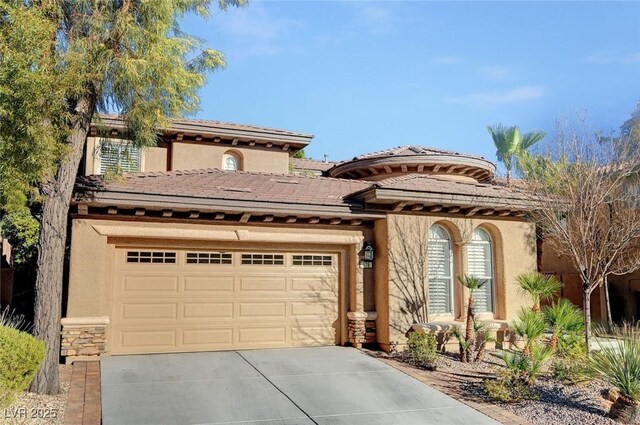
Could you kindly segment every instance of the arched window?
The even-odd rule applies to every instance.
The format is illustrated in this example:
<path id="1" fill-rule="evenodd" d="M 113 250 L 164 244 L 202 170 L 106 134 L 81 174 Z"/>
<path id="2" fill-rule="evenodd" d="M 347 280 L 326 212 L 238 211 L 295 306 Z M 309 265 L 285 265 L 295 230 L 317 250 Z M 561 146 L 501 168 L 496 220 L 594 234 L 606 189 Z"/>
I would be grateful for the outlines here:
<path id="1" fill-rule="evenodd" d="M 240 170 L 240 160 L 239 156 L 235 153 L 231 152 L 228 152 L 223 155 L 223 170 L 231 171 L 235 171 Z"/>
<path id="2" fill-rule="evenodd" d="M 492 241 L 488 232 L 480 228 L 476 228 L 473 233 L 471 242 L 467 245 L 468 265 L 469 274 L 486 281 L 483 287 L 475 292 L 475 311 L 480 313 L 485 312 L 494 312 L 494 307 L 495 303 L 494 298 L 494 277 L 493 254 Z"/>
<path id="3" fill-rule="evenodd" d="M 428 252 L 429 289 L 429 310 L 430 314 L 444 314 L 453 312 L 453 281 L 452 258 L 452 250 L 451 237 L 445 228 L 439 225 L 433 225 L 430 230 L 429 234 L 427 254 Z"/>

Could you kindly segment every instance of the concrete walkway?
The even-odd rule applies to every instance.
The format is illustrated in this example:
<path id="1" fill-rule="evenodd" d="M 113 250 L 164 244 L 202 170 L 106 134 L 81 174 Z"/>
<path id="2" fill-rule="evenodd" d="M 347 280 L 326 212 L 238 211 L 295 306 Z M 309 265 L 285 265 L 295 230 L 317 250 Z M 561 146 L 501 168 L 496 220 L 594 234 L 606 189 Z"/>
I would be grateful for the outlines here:
<path id="1" fill-rule="evenodd" d="M 499 423 L 473 409 L 385 364 L 354 349 L 341 347 L 308 348 L 107 357 L 101 358 L 102 388 L 102 416 L 104 425 L 152 424 L 157 425 L 217 424 L 290 425 L 325 424 L 382 425 L 467 424 L 482 425 Z"/>

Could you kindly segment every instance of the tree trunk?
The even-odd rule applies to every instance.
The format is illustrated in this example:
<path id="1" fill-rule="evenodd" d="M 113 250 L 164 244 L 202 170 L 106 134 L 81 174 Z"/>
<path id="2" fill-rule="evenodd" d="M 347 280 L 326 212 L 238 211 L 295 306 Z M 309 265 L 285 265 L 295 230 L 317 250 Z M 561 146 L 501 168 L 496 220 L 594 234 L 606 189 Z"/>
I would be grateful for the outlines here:
<path id="1" fill-rule="evenodd" d="M 611 310 L 610 299 L 609 288 L 608 279 L 604 278 L 603 281 L 604 281 L 605 301 L 606 306 L 607 322 L 607 329 L 610 333 L 613 329 L 613 324 Z"/>
<path id="2" fill-rule="evenodd" d="M 46 351 L 44 361 L 30 387 L 31 391 L 43 394 L 57 394 L 59 390 L 59 381 L 58 370 L 60 355 L 60 327 L 63 279 L 63 266 L 67 233 L 68 210 L 84 146 L 95 108 L 95 101 L 81 99 L 76 106 L 76 113 L 68 140 L 70 151 L 60 164 L 57 174 L 44 188 L 44 201 L 39 240 L 39 248 L 37 266 L 34 328 L 35 336 L 46 343 Z"/>
<path id="3" fill-rule="evenodd" d="M 468 346 L 465 355 L 467 362 L 473 362 L 474 358 L 475 342 L 474 315 L 473 304 L 474 302 L 473 295 L 470 295 L 468 301 L 467 315 L 465 337 L 466 342 Z"/>
<path id="4" fill-rule="evenodd" d="M 590 354 L 591 326 L 591 313 L 590 300 L 591 292 L 587 289 L 583 289 L 583 308 L 585 327 L 585 342 L 587 354 L 588 355 Z"/>

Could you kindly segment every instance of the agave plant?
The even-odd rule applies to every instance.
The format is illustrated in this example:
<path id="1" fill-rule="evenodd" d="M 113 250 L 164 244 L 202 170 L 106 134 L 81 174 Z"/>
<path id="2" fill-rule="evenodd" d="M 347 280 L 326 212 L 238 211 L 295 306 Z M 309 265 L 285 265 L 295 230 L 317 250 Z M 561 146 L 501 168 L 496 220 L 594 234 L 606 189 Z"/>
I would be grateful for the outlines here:
<path id="1" fill-rule="evenodd" d="M 474 325 L 475 321 L 474 304 L 474 295 L 475 291 L 481 288 L 487 281 L 470 275 L 458 275 L 457 277 L 458 281 L 466 288 L 469 290 L 469 296 L 467 304 L 467 311 L 465 335 L 464 339 L 468 347 L 465 351 L 463 358 L 461 360 L 464 362 L 472 362 L 475 360 L 473 350 L 475 346 L 476 337 Z"/>
<path id="2" fill-rule="evenodd" d="M 610 409 L 609 416 L 622 422 L 635 423 L 640 419 L 640 325 L 625 324 L 621 327 L 613 330 L 613 338 L 595 338 L 599 349 L 594 351 L 591 356 L 591 365 L 594 373 L 619 390 L 620 395 Z M 605 328 L 597 328 L 596 335 L 606 335 Z"/>
<path id="3" fill-rule="evenodd" d="M 518 318 L 513 324 L 512 327 L 515 334 L 520 337 L 525 339 L 524 353 L 529 354 L 532 352 L 532 348 L 545 332 L 546 328 L 544 317 L 541 313 L 523 308 L 519 311 Z"/>
<path id="4" fill-rule="evenodd" d="M 557 292 L 562 288 L 562 284 L 553 276 L 546 276 L 536 272 L 520 274 L 516 279 L 521 291 L 530 296 L 533 303 L 532 309 L 536 312 L 540 312 L 540 304 L 542 300 L 548 300 L 553 299 Z"/>
<path id="5" fill-rule="evenodd" d="M 551 329 L 552 334 L 548 344 L 549 348 L 556 348 L 559 340 L 563 335 L 579 333 L 583 331 L 584 325 L 583 315 L 580 309 L 568 300 L 563 298 L 543 309 L 543 314 L 547 322 Z"/>

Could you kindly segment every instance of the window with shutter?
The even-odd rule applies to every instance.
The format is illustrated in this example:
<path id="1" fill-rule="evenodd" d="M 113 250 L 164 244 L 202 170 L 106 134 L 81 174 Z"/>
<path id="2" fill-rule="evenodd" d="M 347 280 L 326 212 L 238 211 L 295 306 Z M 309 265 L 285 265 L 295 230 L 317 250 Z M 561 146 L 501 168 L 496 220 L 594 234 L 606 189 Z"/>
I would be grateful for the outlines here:
<path id="1" fill-rule="evenodd" d="M 427 253 L 428 255 L 429 280 L 429 310 L 431 314 L 452 313 L 452 255 L 451 240 L 449 234 L 442 226 L 435 225 L 430 230 Z"/>
<path id="2" fill-rule="evenodd" d="M 476 228 L 473 233 L 471 242 L 467 245 L 468 267 L 468 273 L 475 277 L 485 280 L 486 282 L 481 289 L 475 291 L 475 311 L 479 313 L 486 312 L 494 312 L 494 288 L 493 265 L 492 242 L 488 233 L 484 229 Z"/>
<path id="3" fill-rule="evenodd" d="M 98 153 L 99 169 L 100 174 L 104 174 L 108 171 L 117 172 L 136 172 L 140 171 L 140 148 L 125 142 L 115 142 L 101 141 L 100 148 Z"/>

